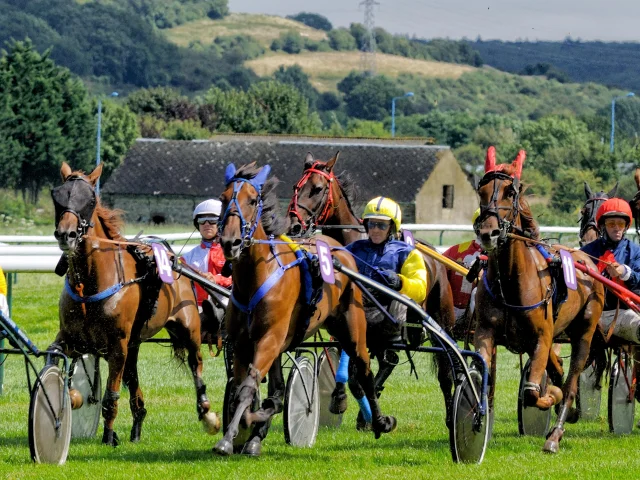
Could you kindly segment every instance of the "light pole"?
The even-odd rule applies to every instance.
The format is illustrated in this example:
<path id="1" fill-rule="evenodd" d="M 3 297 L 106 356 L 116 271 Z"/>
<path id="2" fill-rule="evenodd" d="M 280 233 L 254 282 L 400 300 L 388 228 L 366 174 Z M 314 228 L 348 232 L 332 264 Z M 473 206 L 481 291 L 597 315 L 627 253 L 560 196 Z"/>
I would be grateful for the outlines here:
<path id="1" fill-rule="evenodd" d="M 391 134 L 392 138 L 395 137 L 395 100 L 400 99 L 408 97 L 413 97 L 415 93 L 411 92 L 406 92 L 403 96 L 395 97 L 392 98 L 391 115 L 392 117 L 391 122 L 392 120 L 391 127 Z"/>
<path id="2" fill-rule="evenodd" d="M 617 96 L 612 99 L 611 108 L 611 124 L 610 147 L 610 153 L 614 153 L 614 146 L 615 124 L 615 104 L 617 99 L 628 97 L 633 97 L 635 94 L 632 92 L 630 92 L 625 95 L 621 96 Z"/>
<path id="3" fill-rule="evenodd" d="M 102 100 L 103 99 L 99 98 L 98 103 L 98 115 L 97 134 L 97 138 L 96 161 L 96 168 L 100 163 L 100 157 L 101 135 L 101 128 L 102 106 Z M 96 194 L 99 194 L 99 187 L 100 189 L 99 178 L 96 187 Z M 117 97 L 119 93 L 114 91 L 110 95 L 110 97 Z"/>

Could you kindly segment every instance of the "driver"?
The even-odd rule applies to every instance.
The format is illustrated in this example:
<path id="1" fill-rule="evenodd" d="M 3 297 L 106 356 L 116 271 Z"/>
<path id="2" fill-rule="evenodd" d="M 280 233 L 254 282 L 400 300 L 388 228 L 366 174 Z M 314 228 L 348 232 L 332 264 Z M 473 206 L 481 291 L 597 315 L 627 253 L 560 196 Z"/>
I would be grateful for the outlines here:
<path id="1" fill-rule="evenodd" d="M 360 273 L 410 298 L 420 305 L 425 300 L 427 289 L 427 273 L 423 258 L 414 247 L 395 239 L 401 228 L 401 211 L 399 205 L 389 198 L 376 197 L 366 205 L 363 215 L 364 227 L 368 235 L 368 239 L 355 241 L 345 247 L 355 258 Z M 393 301 L 385 295 L 372 291 L 373 296 L 397 321 L 392 321 L 378 309 L 376 305 L 364 294 L 364 308 L 367 321 L 367 343 L 372 357 L 377 358 L 380 367 L 375 378 L 376 394 L 379 396 L 385 382 L 397 363 L 397 355 L 391 351 L 386 351 L 387 345 L 401 341 L 401 327 L 406 321 L 407 307 L 399 302 Z M 330 409 L 331 413 L 343 413 L 347 407 L 346 389 L 348 356 L 343 353 L 336 377 L 336 387 L 332 395 Z M 367 429 L 371 421 L 371 414 L 368 402 L 360 386 L 355 382 L 349 381 L 349 385 L 361 408 L 356 425 L 357 430 Z M 389 361 L 392 355 L 396 358 Z"/>
<path id="2" fill-rule="evenodd" d="M 225 258 L 219 242 L 218 229 L 218 223 L 221 212 L 221 201 L 214 199 L 209 199 L 197 205 L 193 212 L 193 225 L 199 232 L 201 236 L 200 244 L 181 257 L 182 261 L 198 271 L 209 280 L 225 288 L 231 288 L 232 281 L 230 268 L 226 264 Z M 205 331 L 215 336 L 218 331 L 224 317 L 224 312 L 227 302 L 226 298 L 218 297 L 211 299 L 206 291 L 199 284 L 195 283 L 196 298 L 201 315 L 203 336 L 205 336 Z"/>
<path id="3" fill-rule="evenodd" d="M 625 238 L 625 234 L 631 223 L 632 214 L 630 206 L 625 200 L 618 198 L 613 198 L 604 202 L 598 209 L 596 215 L 596 220 L 600 233 L 599 238 L 581 248 L 587 254 L 600 260 L 597 266 L 600 273 L 612 279 L 629 290 L 636 290 L 640 288 L 640 246 Z M 640 344 L 640 315 L 630 309 L 611 292 L 607 290 L 604 309 L 599 324 L 605 333 L 609 330 L 619 309 L 612 333 L 619 337 Z"/>

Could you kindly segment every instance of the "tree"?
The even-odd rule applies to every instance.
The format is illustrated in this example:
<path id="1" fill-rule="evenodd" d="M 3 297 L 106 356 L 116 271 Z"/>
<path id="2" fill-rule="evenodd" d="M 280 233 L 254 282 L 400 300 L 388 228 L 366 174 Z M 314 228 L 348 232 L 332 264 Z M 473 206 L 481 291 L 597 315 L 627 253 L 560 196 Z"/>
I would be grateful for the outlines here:
<path id="1" fill-rule="evenodd" d="M 93 137 L 95 126 L 84 87 L 80 81 L 72 78 L 68 70 L 57 66 L 49 57 L 49 50 L 40 55 L 28 39 L 24 42 L 13 42 L 8 45 L 9 51 L 3 51 L 0 60 L 0 161 L 3 176 L 0 181 L 3 185 L 21 190 L 24 198 L 36 203 L 42 186 L 56 184 L 59 179 L 59 166 L 64 160 L 82 170 L 90 167 L 92 142 L 86 140 Z"/>
<path id="2" fill-rule="evenodd" d="M 208 6 L 207 16 L 212 19 L 219 19 L 229 15 L 228 0 L 209 0 L 206 2 Z"/>
<path id="3" fill-rule="evenodd" d="M 101 132 L 102 136 L 100 157 L 103 164 L 103 171 L 101 177 L 102 181 L 106 182 L 111 174 L 121 163 L 131 146 L 140 135 L 140 130 L 138 126 L 136 115 L 126 106 L 115 102 L 107 100 L 102 103 L 102 123 Z"/>
<path id="4" fill-rule="evenodd" d="M 345 97 L 347 112 L 350 116 L 367 120 L 382 120 L 389 115 L 392 98 L 401 94 L 401 91 L 393 81 L 383 75 L 372 77 L 367 77 L 348 94 Z"/>
<path id="5" fill-rule="evenodd" d="M 287 18 L 300 22 L 312 28 L 327 31 L 327 32 L 333 29 L 333 27 L 331 23 L 326 17 L 319 14 L 306 12 L 302 12 L 295 15 L 291 15 L 286 17 Z"/>
<path id="6" fill-rule="evenodd" d="M 304 41 L 298 32 L 294 31 L 291 31 L 281 34 L 282 50 L 290 54 L 299 54 L 304 47 Z"/>
<path id="7" fill-rule="evenodd" d="M 178 120 L 198 120 L 198 115 L 197 106 L 190 101 L 187 97 L 180 94 L 177 90 L 166 87 L 156 87 L 158 88 L 140 89 L 130 94 L 127 99 L 127 105 L 132 112 L 139 115 L 151 115 L 156 117 L 165 121 Z"/>
<path id="8" fill-rule="evenodd" d="M 308 76 L 298 64 L 292 66 L 286 67 L 282 65 L 274 73 L 275 80 L 281 83 L 294 86 L 309 101 L 309 107 L 313 110 L 315 110 L 319 95 L 316 89 L 311 84 Z"/>
<path id="9" fill-rule="evenodd" d="M 341 51 L 355 50 L 357 48 L 356 42 L 354 38 L 348 30 L 344 28 L 340 28 L 332 30 L 328 33 L 330 47 L 334 50 Z"/>

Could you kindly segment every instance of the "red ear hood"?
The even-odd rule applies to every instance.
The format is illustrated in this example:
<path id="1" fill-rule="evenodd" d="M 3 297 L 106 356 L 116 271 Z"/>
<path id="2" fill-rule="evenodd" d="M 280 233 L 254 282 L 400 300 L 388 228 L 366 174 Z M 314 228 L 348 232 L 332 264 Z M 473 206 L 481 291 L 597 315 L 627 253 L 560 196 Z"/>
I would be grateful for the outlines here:
<path id="1" fill-rule="evenodd" d="M 496 151 L 494 146 L 490 146 L 487 151 L 487 153 L 485 163 L 485 173 L 488 173 L 493 171 L 496 170 Z"/>
<path id="2" fill-rule="evenodd" d="M 510 164 L 500 164 L 496 165 L 496 152 L 495 147 L 492 146 L 488 148 L 485 163 L 485 173 L 496 172 L 505 172 L 515 178 L 520 179 L 525 158 L 526 158 L 526 150 L 520 150 L 514 161 Z"/>

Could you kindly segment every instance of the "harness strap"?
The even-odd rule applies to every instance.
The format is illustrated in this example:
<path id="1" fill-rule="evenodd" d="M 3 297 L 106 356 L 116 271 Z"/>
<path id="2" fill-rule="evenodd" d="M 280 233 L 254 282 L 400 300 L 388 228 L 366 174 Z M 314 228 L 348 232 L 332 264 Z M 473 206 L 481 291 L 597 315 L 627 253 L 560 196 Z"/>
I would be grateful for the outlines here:
<path id="1" fill-rule="evenodd" d="M 504 300 L 497 298 L 495 294 L 492 292 L 487 279 L 486 273 L 483 277 L 483 282 L 486 290 L 489 295 L 493 301 L 506 307 L 509 308 L 522 311 L 527 311 L 535 309 L 547 303 L 549 299 L 545 298 L 536 304 L 525 306 L 507 304 Z"/>
<path id="2" fill-rule="evenodd" d="M 113 295 L 126 286 L 140 281 L 145 278 L 146 275 L 126 282 L 120 282 L 102 291 L 90 296 L 86 297 L 81 296 L 74 292 L 70 285 L 68 277 L 65 277 L 65 289 L 73 301 L 84 304 L 85 303 L 94 303 L 105 299 Z"/>

